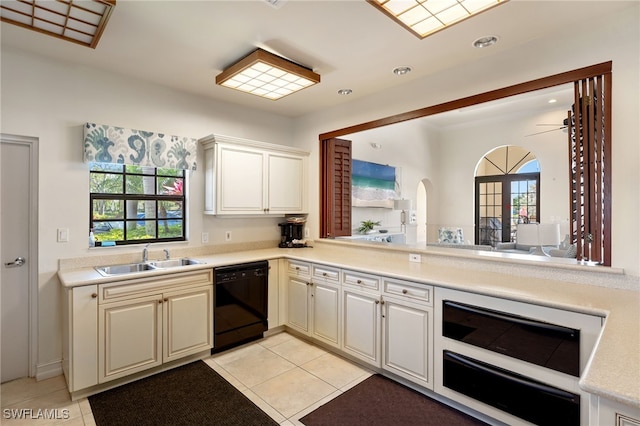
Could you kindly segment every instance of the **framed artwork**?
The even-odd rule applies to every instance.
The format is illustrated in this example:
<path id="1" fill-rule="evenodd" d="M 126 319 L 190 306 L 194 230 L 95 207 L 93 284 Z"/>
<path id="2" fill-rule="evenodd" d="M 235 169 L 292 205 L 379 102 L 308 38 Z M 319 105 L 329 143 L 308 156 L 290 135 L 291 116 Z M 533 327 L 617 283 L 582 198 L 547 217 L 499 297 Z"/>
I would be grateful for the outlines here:
<path id="1" fill-rule="evenodd" d="M 396 168 L 391 166 L 364 161 L 354 159 L 352 163 L 352 207 L 366 207 L 387 208 L 392 209 L 394 204 L 393 200 L 396 198 Z"/>

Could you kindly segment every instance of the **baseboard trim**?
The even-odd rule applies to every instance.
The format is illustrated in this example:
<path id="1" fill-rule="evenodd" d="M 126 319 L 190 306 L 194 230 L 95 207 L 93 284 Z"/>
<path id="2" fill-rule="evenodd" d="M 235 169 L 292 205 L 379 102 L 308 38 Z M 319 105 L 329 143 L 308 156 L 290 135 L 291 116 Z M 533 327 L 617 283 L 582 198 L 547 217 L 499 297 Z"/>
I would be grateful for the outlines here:
<path id="1" fill-rule="evenodd" d="M 39 381 L 47 379 L 58 376 L 63 374 L 62 364 L 62 360 L 58 360 L 43 364 L 36 365 L 36 373 L 35 377 L 36 381 Z"/>

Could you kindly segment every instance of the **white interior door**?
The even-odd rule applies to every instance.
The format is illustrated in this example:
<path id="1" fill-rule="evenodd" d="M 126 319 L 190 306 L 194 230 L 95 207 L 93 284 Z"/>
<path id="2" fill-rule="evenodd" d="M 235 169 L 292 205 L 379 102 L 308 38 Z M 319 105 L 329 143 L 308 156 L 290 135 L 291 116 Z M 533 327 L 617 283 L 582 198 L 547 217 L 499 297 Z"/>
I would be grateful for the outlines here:
<path id="1" fill-rule="evenodd" d="M 0 368 L 2 382 L 32 375 L 31 337 L 32 317 L 34 312 L 31 308 L 32 286 L 37 265 L 37 261 L 33 255 L 35 227 L 33 221 L 35 204 L 33 196 L 35 186 L 33 168 L 36 167 L 34 160 L 35 143 L 33 139 L 18 138 L 2 135 L 0 141 L 0 256 L 1 341 Z"/>

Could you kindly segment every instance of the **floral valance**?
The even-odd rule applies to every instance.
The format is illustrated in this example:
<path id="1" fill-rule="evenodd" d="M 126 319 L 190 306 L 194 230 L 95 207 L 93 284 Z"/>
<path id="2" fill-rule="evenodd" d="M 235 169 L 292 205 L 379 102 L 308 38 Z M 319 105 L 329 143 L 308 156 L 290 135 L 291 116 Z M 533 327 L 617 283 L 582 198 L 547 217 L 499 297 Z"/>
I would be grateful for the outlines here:
<path id="1" fill-rule="evenodd" d="M 168 168 L 192 170 L 196 170 L 197 143 L 196 139 L 165 134 L 92 123 L 87 123 L 84 127 L 84 162 L 92 162 L 109 163 L 144 166 L 160 168 Z"/>

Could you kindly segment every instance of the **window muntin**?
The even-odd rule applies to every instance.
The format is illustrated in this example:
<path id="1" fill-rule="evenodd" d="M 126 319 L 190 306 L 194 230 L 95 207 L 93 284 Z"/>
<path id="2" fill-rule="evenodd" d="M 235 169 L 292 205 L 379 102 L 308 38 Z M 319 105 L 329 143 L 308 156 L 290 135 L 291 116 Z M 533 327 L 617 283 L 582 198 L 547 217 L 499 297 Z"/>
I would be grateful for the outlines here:
<path id="1" fill-rule="evenodd" d="M 111 241 L 118 245 L 170 241 L 186 241 L 186 179 L 184 170 L 98 163 L 90 163 L 90 226 L 93 230 L 97 245 L 102 245 L 102 242 Z"/>

